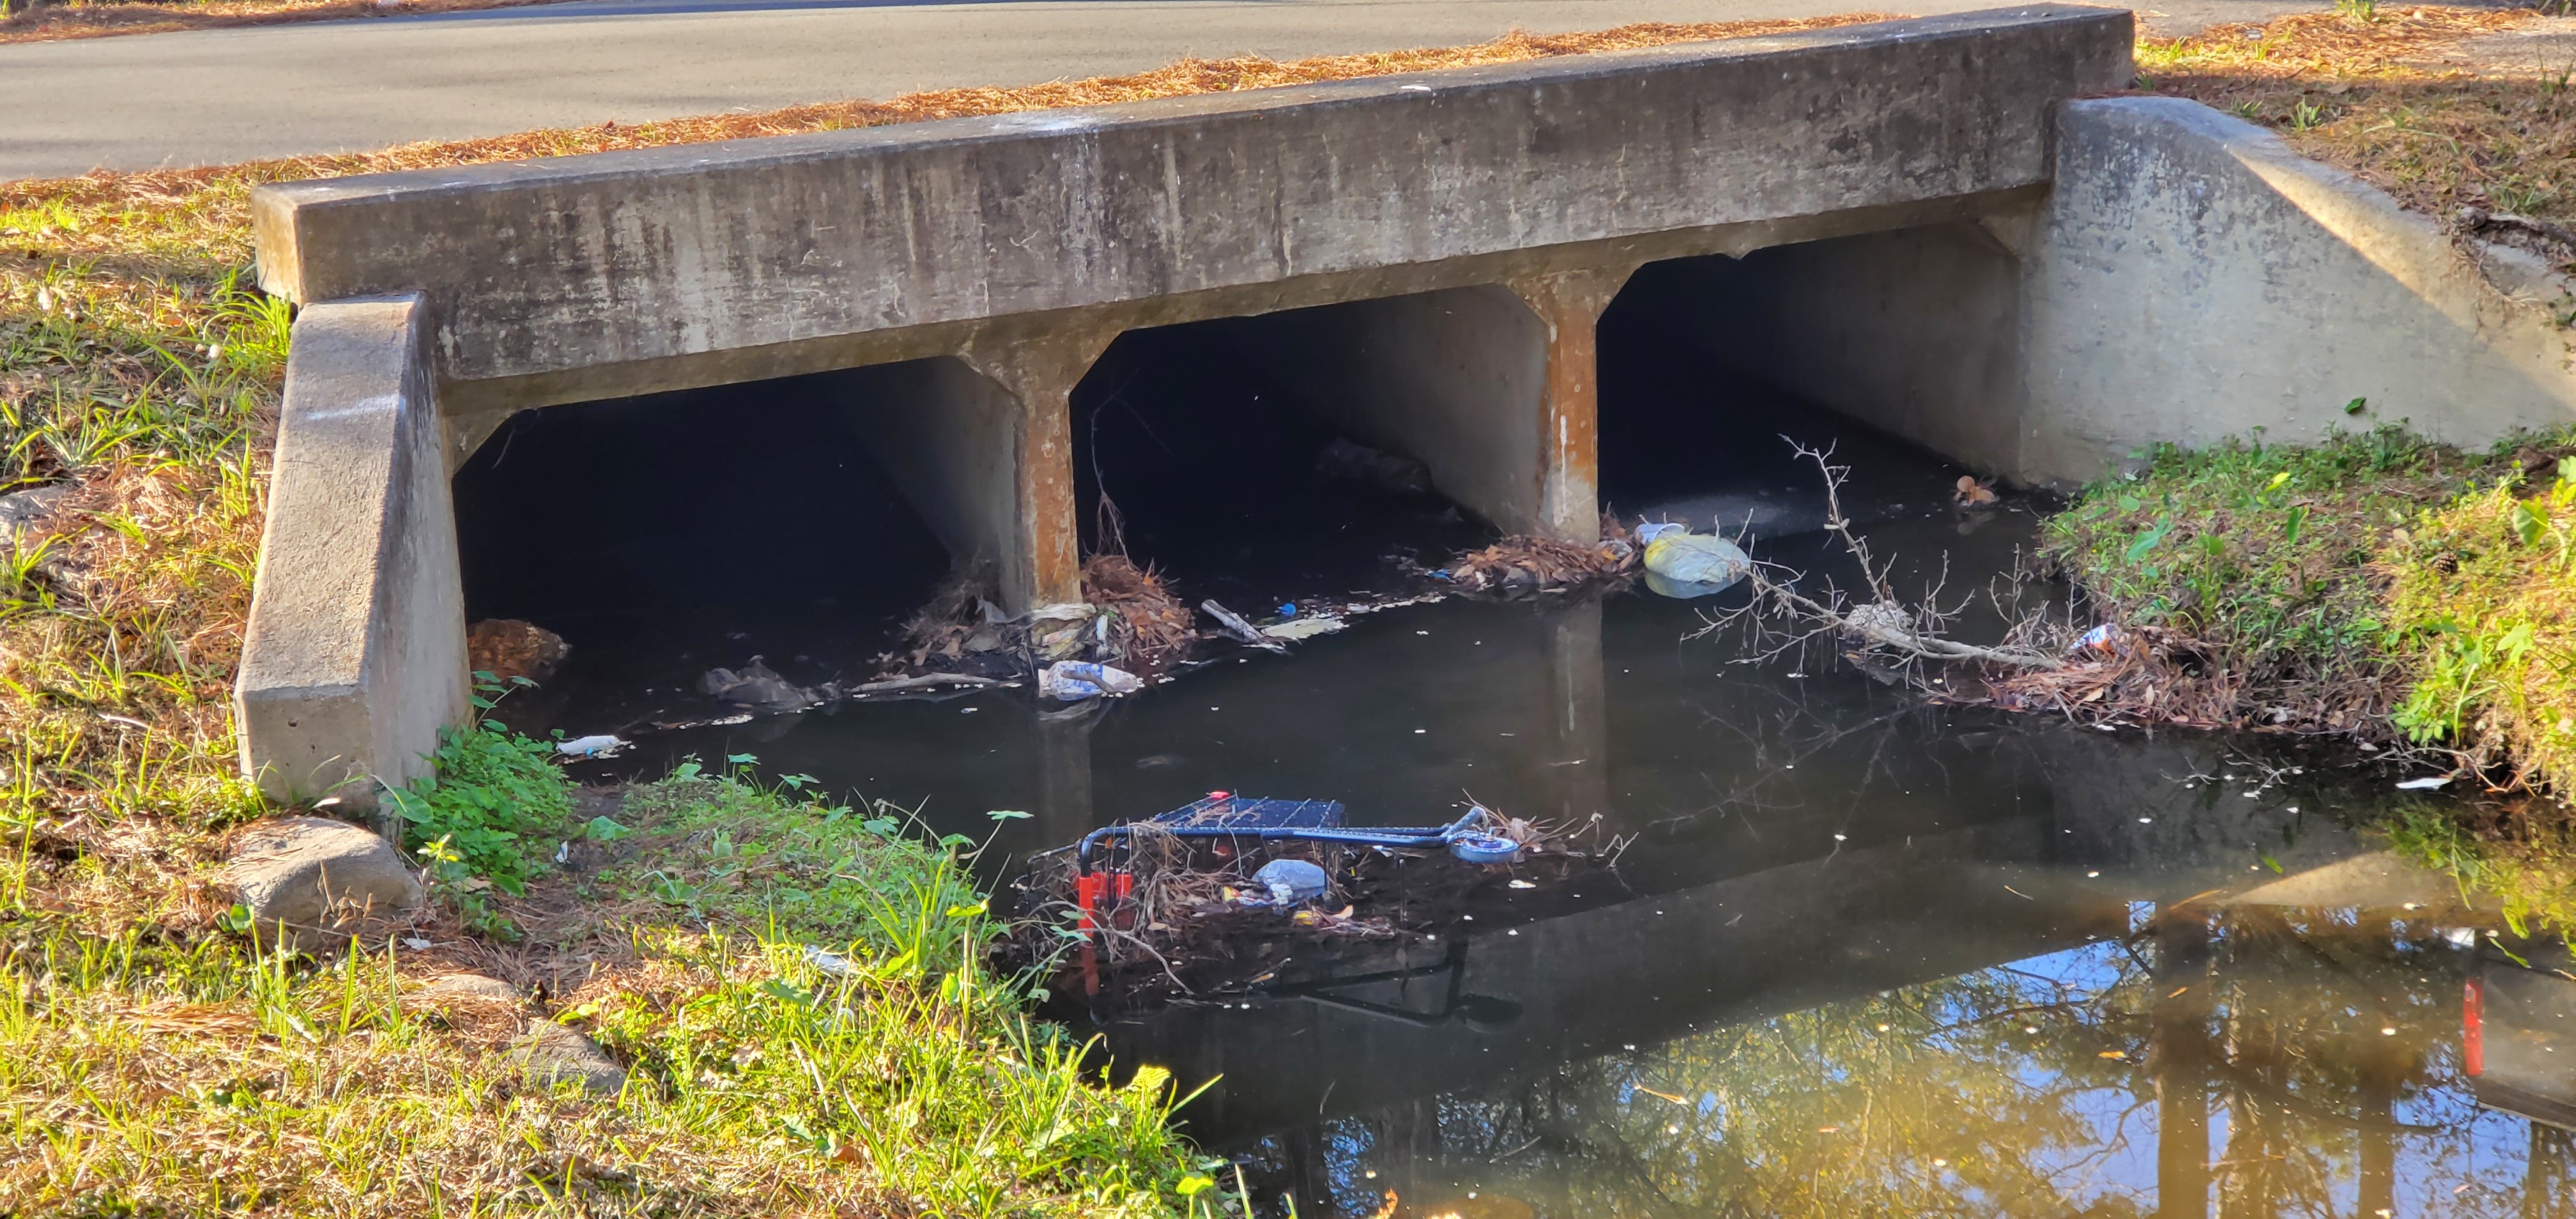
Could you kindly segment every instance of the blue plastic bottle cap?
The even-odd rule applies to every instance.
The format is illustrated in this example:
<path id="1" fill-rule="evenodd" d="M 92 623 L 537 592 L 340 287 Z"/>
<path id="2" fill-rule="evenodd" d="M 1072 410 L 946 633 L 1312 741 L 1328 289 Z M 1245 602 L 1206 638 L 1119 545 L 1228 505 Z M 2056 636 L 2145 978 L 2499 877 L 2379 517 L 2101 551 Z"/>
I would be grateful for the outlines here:
<path id="1" fill-rule="evenodd" d="M 1450 843 L 1449 849 L 1453 856 L 1463 861 L 1478 864 L 1505 864 L 1517 861 L 1521 853 L 1520 845 L 1511 839 L 1491 834 L 1463 834 Z"/>

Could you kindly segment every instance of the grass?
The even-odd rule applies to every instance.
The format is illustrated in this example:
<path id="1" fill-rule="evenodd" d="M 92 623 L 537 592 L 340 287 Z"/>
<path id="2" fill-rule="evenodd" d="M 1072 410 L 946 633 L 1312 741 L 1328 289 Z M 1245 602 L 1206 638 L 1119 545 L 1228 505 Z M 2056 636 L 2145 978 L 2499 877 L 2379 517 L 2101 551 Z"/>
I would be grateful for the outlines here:
<path id="1" fill-rule="evenodd" d="M 2392 646 L 2414 682 L 2392 719 L 2418 743 L 2451 745 L 2502 785 L 2576 794 L 2576 481 L 2576 462 L 2568 462 L 2534 483 L 2517 470 L 2476 488 L 2394 530 L 2381 555 L 2381 569 L 2389 573 Z"/>
<path id="2" fill-rule="evenodd" d="M 726 826 L 761 844 L 834 841 L 833 862 L 868 878 L 816 896 L 802 918 L 696 920 L 586 928 L 546 949 L 582 951 L 598 966 L 552 1001 L 548 1015 L 594 1036 L 627 1064 L 628 1085 L 614 1098 L 538 1086 L 516 1074 L 507 1052 L 534 1014 L 487 1000 L 439 1000 L 415 989 L 420 963 L 401 940 L 316 967 L 253 953 L 229 937 L 177 937 L 139 927 L 108 939 L 21 917 L 5 954 L 13 985 L 0 994 L 0 1210 L 7 1213 L 188 1214 L 260 1210 L 341 1214 L 725 1214 L 1155 1215 L 1209 1209 L 1208 1174 L 1169 1126 L 1169 1076 L 1145 1070 L 1124 1088 L 1105 1087 L 1077 1040 L 1028 1018 L 1019 982 L 984 974 L 979 963 L 995 929 L 961 870 L 956 849 L 733 777 L 683 776 L 635 793 L 638 820 L 660 819 L 685 842 Z M 665 867 L 689 847 L 665 846 L 635 859 Z"/>
<path id="3" fill-rule="evenodd" d="M 2518 469 L 2509 454 L 2469 454 L 2423 442 L 2394 426 L 2383 426 L 2304 447 L 2234 439 L 2196 451 L 2161 444 L 2134 473 L 2090 484 L 2045 525 L 2044 546 L 2107 616 L 2125 625 L 2171 632 L 2199 662 L 2196 677 L 2216 708 L 2199 716 L 2210 723 L 2254 722 L 2386 741 L 2397 737 L 2388 709 L 2403 693 L 2407 673 L 2386 648 L 2392 627 L 2387 573 L 2376 564 L 2388 533 L 2428 507 L 2446 504 L 2483 472 Z"/>

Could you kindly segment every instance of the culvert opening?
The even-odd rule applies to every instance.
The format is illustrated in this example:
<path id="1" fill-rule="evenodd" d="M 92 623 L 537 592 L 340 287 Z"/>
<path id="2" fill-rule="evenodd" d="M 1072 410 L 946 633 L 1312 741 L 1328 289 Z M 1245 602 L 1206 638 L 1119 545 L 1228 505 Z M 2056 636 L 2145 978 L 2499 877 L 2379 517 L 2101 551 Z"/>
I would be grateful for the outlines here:
<path id="1" fill-rule="evenodd" d="M 1813 245 L 1757 251 L 1742 259 L 1713 255 L 1649 263 L 1635 273 L 1599 321 L 1598 485 L 1603 504 L 1626 519 L 1673 520 L 1697 530 L 1775 538 L 1820 530 L 1826 508 L 1819 471 L 1791 447 L 1831 448 L 1834 463 L 1851 469 L 1843 508 L 1859 521 L 1946 504 L 1962 471 L 1936 453 L 1820 403 L 1811 391 L 1835 375 L 1817 364 L 1854 357 L 1804 351 L 1780 329 L 1787 294 L 1814 288 L 1800 277 L 1815 273 Z M 1903 322 L 1886 320 L 1887 340 Z"/>
<path id="2" fill-rule="evenodd" d="M 520 619 L 560 634 L 570 655 L 540 690 L 514 697 L 514 727 L 538 727 L 568 707 L 578 707 L 583 730 L 703 716 L 708 705 L 699 681 L 710 668 L 741 669 L 756 655 L 789 681 L 806 685 L 864 673 L 950 569 L 949 554 L 850 424 L 852 411 L 899 409 L 861 369 L 553 407 L 516 414 L 478 448 L 453 479 L 468 620 Z"/>
<path id="3" fill-rule="evenodd" d="M 1444 491 L 1442 472 L 1380 426 L 1368 399 L 1401 380 L 1437 377 L 1436 367 L 1400 368 L 1420 358 L 1379 326 L 1399 305 L 1360 303 L 1135 330 L 1119 337 L 1085 377 L 1073 396 L 1076 501 L 1084 552 L 1116 551 L 1159 570 L 1189 604 L 1212 598 L 1249 615 L 1267 613 L 1296 598 L 1383 591 L 1491 538 L 1492 527 Z"/>

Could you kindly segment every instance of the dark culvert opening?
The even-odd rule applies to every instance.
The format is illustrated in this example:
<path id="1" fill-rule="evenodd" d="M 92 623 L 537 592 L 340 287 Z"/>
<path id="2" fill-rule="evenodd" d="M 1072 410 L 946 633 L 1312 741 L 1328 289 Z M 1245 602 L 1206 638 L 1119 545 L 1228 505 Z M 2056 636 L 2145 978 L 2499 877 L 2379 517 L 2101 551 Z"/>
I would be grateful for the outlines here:
<path id="1" fill-rule="evenodd" d="M 469 621 L 519 618 L 558 633 L 572 646 L 564 666 L 540 691 L 514 697 L 513 727 L 537 728 L 566 708 L 578 708 L 582 731 L 695 712 L 703 702 L 696 680 L 712 666 L 740 667 L 756 654 L 791 681 L 808 684 L 866 671 L 948 570 L 949 557 L 848 425 L 847 411 L 866 407 L 864 378 L 834 372 L 547 408 L 512 416 L 456 473 L 453 486 Z"/>
<path id="2" fill-rule="evenodd" d="M 1670 520 L 1731 535 L 1747 527 L 1756 538 L 1782 537 L 1821 529 L 1825 511 L 1821 478 L 1814 463 L 1797 457 L 1790 440 L 1817 448 L 1831 446 L 1835 464 L 1851 467 L 1844 507 L 1857 521 L 1945 502 L 1961 470 L 1924 448 L 1821 405 L 1784 385 L 1800 373 L 1781 364 L 1783 346 L 1772 331 L 1778 310 L 1779 264 L 1799 257 L 1765 249 L 1740 260 L 1718 255 L 1653 262 L 1638 270 L 1599 321 L 1598 487 L 1603 503 L 1626 519 Z"/>
<path id="3" fill-rule="evenodd" d="M 1117 339 L 1081 382 L 1072 399 L 1077 509 L 1085 553 L 1120 552 L 1161 572 L 1186 602 L 1215 599 L 1255 617 L 1297 598 L 1381 590 L 1404 578 L 1403 561 L 1438 568 L 1456 551 L 1488 540 L 1490 528 L 1429 486 L 1427 469 L 1409 456 L 1372 446 L 1329 423 L 1309 391 L 1277 371 L 1283 345 L 1298 344 L 1294 360 L 1334 358 L 1293 328 L 1323 309 L 1288 314 L 1218 320 L 1131 331 Z"/>

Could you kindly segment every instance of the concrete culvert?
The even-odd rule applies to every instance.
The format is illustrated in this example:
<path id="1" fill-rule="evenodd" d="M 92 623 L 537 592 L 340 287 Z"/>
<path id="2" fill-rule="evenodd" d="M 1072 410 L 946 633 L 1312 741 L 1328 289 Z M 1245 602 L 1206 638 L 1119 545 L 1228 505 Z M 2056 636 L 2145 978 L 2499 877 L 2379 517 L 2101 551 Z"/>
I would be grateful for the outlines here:
<path id="1" fill-rule="evenodd" d="M 1187 602 L 1210 597 L 1257 616 L 1303 594 L 1383 587 L 1407 559 L 1431 568 L 1490 539 L 1498 526 L 1523 532 L 1540 504 L 1538 386 L 1545 355 L 1536 316 L 1501 288 L 1473 288 L 1132 331 L 1113 343 L 1073 394 L 1077 509 L 1086 550 L 1117 549 L 1172 576 Z"/>
<path id="2" fill-rule="evenodd" d="M 468 619 L 526 621 L 562 637 L 570 651 L 558 673 L 539 690 L 517 695 L 513 727 L 535 728 L 566 699 L 581 706 L 586 720 L 668 710 L 675 695 L 694 697 L 708 669 L 747 666 L 756 655 L 797 684 L 866 679 L 907 616 L 929 597 L 951 566 L 951 555 L 871 449 L 864 419 L 918 408 L 899 396 L 907 385 L 860 370 L 541 409 L 513 416 L 466 461 L 453 480 Z"/>
<path id="3" fill-rule="evenodd" d="M 1823 528 L 1826 499 L 1816 466 L 1799 458 L 1789 440 L 1832 450 L 1835 464 L 1850 466 L 1854 490 L 1845 508 L 1873 517 L 1893 506 L 1943 503 L 1954 489 L 1958 471 L 1941 458 L 1870 423 L 1828 408 L 1813 392 L 1837 373 L 1782 356 L 1785 339 L 1768 319 L 1778 308 L 1783 284 L 1755 264 L 1770 251 L 1739 259 L 1717 255 L 1650 262 L 1632 276 L 1599 320 L 1599 485 L 1603 502 L 1626 520 L 1673 521 L 1728 537 L 1781 538 Z M 1889 317 L 1877 323 L 1881 341 L 1894 347 L 1926 341 L 1909 318 Z"/>

